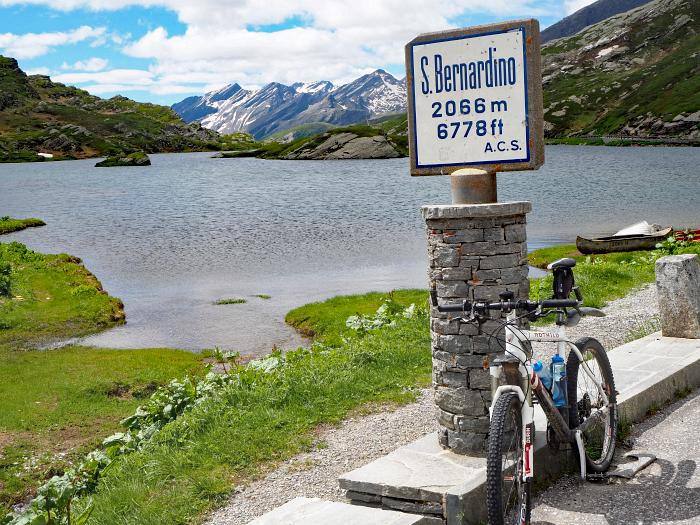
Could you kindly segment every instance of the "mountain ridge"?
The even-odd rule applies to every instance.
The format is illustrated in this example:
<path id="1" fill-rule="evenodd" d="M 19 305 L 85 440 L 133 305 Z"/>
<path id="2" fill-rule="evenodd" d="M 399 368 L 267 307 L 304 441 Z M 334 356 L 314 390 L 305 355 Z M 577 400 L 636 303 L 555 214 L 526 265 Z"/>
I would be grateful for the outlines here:
<path id="1" fill-rule="evenodd" d="M 542 31 L 541 36 L 541 41 L 543 44 L 555 39 L 571 36 L 592 25 L 611 17 L 630 10 L 650 2 L 652 0 L 597 0 L 597 1 L 582 8 Z"/>
<path id="2" fill-rule="evenodd" d="M 696 95 L 700 90 L 697 54 L 693 54 L 700 44 L 684 45 L 686 41 L 695 41 L 700 30 L 700 2 L 687 0 L 599 0 L 563 20 L 559 29 L 575 26 L 576 34 L 551 40 L 542 46 L 543 82 L 545 97 L 545 131 L 548 138 L 584 135 L 626 134 L 639 137 L 652 136 L 698 140 L 698 131 L 693 119 L 700 106 Z M 206 115 L 199 119 L 205 127 L 225 133 L 240 131 L 251 133 L 258 140 L 271 138 L 291 141 L 320 132 L 325 133 L 332 127 L 365 124 L 383 114 L 406 112 L 406 92 L 404 83 L 383 70 L 377 70 L 342 86 L 334 86 L 329 82 L 285 84 L 271 83 L 256 91 L 242 89 L 226 100 L 211 102 L 221 90 L 194 99 L 189 110 L 206 111 Z M 662 83 L 660 97 L 646 92 L 644 86 Z M 632 9 L 607 17 L 605 16 L 631 4 Z M 602 17 L 606 18 L 578 30 L 581 24 Z M 309 85 L 317 85 L 315 90 L 301 89 Z M 637 87 L 645 94 L 641 101 Z"/>
<path id="3" fill-rule="evenodd" d="M 276 82 L 269 83 L 257 90 L 247 90 L 233 83 L 219 90 L 210 92 L 198 97 L 189 97 L 171 107 L 187 122 L 200 121 L 204 127 L 223 133 L 247 132 L 260 139 L 286 129 L 306 124 L 323 123 L 339 126 L 364 122 L 380 116 L 406 110 L 406 94 L 405 83 L 379 68 L 344 85 L 336 86 L 326 80 L 304 83 L 298 82 L 289 86 Z M 221 92 L 233 90 L 228 98 L 217 97 Z M 231 90 L 235 86 L 241 88 Z"/>

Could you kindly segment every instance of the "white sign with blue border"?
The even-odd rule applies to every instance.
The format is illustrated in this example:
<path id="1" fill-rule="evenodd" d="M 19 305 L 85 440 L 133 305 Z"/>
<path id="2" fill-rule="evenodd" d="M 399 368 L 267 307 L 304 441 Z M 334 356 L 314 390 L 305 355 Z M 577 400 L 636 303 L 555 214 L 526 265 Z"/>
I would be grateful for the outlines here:
<path id="1" fill-rule="evenodd" d="M 415 175 L 448 174 L 462 167 L 478 167 L 492 171 L 536 169 L 544 162 L 541 80 L 539 53 L 539 26 L 535 19 L 419 36 L 406 46 L 406 58 L 409 101 L 409 146 L 411 154 L 411 172 Z"/>

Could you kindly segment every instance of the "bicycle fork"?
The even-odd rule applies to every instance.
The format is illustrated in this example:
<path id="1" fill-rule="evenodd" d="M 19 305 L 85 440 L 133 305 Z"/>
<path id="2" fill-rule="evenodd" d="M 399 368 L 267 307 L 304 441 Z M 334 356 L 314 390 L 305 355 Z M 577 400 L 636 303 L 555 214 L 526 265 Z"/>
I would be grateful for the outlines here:
<path id="1" fill-rule="evenodd" d="M 515 366 L 515 363 L 506 363 L 500 366 L 494 366 L 490 367 L 490 373 L 492 380 L 492 389 L 493 395 L 492 406 L 495 406 L 498 399 L 504 392 L 513 392 L 518 396 L 521 406 L 522 448 L 523 453 L 522 462 L 522 469 L 520 473 L 522 481 L 526 482 L 534 477 L 534 443 L 535 437 L 534 414 L 534 407 L 532 401 L 532 390 L 528 388 L 526 377 L 534 375 L 530 364 L 526 365 L 519 364 L 519 368 L 524 368 L 527 370 L 520 370 L 523 384 L 527 393 L 527 397 L 520 385 L 508 384 L 497 386 L 503 367 L 511 366 Z M 510 375 L 507 369 L 506 378 Z M 517 473 L 517 466 L 514 467 Z"/>

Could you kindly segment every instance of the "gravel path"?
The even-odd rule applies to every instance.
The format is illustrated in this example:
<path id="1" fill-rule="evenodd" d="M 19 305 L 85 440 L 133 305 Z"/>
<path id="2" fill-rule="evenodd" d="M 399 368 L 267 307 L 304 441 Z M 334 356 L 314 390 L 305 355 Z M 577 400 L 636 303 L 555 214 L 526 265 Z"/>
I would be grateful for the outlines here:
<path id="1" fill-rule="evenodd" d="M 299 456 L 282 464 L 262 479 L 253 483 L 234 494 L 226 506 L 216 511 L 210 516 L 209 525 L 242 525 L 298 496 L 317 497 L 329 500 L 344 501 L 344 492 L 338 488 L 337 479 L 341 474 L 366 464 L 430 432 L 437 430 L 431 389 L 425 389 L 417 402 L 390 412 L 377 413 L 348 419 L 336 427 L 327 427 L 319 430 L 319 441 L 327 446 Z M 604 309 L 608 317 L 584 319 L 576 328 L 570 330 L 573 339 L 586 335 L 598 338 L 606 348 L 613 348 L 623 343 L 628 333 L 648 324 L 657 314 L 655 287 L 649 286 L 622 299 L 612 302 Z M 541 348 L 534 348 L 538 357 L 550 353 Z"/>
<path id="2" fill-rule="evenodd" d="M 598 339 L 605 349 L 609 350 L 625 343 L 629 334 L 637 333 L 637 338 L 643 335 L 659 330 L 658 311 L 655 285 L 648 285 L 638 291 L 620 299 L 611 302 L 602 310 L 606 313 L 606 317 L 584 317 L 576 327 L 567 329 L 567 334 L 572 341 L 576 341 L 579 337 L 588 336 Z M 533 343 L 534 354 L 539 358 L 553 355 L 557 348 L 549 343 Z M 638 332 L 645 330 L 644 334 Z M 553 323 L 550 327 L 556 327 Z"/>

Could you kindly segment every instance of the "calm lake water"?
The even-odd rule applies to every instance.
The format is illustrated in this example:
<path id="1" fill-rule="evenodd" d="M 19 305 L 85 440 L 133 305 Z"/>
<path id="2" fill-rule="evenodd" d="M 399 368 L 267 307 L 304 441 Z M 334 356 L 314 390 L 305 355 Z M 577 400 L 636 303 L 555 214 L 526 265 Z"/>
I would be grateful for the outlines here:
<path id="1" fill-rule="evenodd" d="M 422 204 L 450 202 L 449 181 L 444 177 L 410 178 L 407 159 L 364 161 L 267 161 L 255 159 L 211 159 L 208 153 L 153 155 L 151 168 L 94 168 L 95 160 L 33 164 L 0 164 L 0 215 L 42 217 L 49 225 L 2 237 L 3 242 L 18 240 L 41 252 L 67 252 L 81 257 L 110 293 L 125 300 L 128 324 L 84 340 L 90 344 L 129 348 L 163 346 L 198 349 L 216 346 L 252 353 L 266 352 L 272 345 L 291 346 L 301 341 L 283 322 L 284 313 L 298 305 L 339 294 L 426 286 L 425 233 L 419 209 Z M 640 220 L 675 226 L 700 224 L 700 148 L 633 148 L 549 146 L 546 164 L 540 171 L 499 175 L 499 200 L 532 200 L 533 211 L 528 218 L 529 247 L 574 240 L 576 234 L 605 234 Z M 248 304 L 215 306 L 214 300 L 232 297 L 248 298 Z M 273 296 L 269 301 L 250 296 L 262 293 Z"/>

